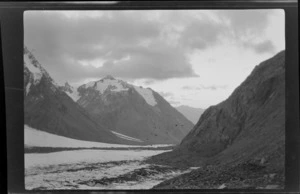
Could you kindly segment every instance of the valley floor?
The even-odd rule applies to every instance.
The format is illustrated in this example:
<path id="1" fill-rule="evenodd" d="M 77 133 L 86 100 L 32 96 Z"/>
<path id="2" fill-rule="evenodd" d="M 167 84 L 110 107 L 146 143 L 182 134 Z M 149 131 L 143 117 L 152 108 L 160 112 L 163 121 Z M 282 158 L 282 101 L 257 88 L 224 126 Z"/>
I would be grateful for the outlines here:
<path id="1" fill-rule="evenodd" d="M 81 150 L 63 151 L 48 153 L 25 153 L 25 188 L 28 190 L 54 190 L 77 189 L 94 190 L 101 189 L 150 189 L 154 186 L 166 180 L 177 176 L 184 173 L 190 172 L 193 168 L 181 169 L 168 166 L 149 164 L 143 162 L 147 157 L 167 151 L 157 150 L 87 150 Z"/>
<path id="2" fill-rule="evenodd" d="M 159 145 L 137 146 L 109 144 L 81 141 L 50 134 L 29 128 L 25 125 L 25 190 L 107 190 L 140 189 L 284 189 L 284 171 L 283 156 L 284 149 L 277 150 L 269 159 L 262 164 L 258 161 L 239 162 L 229 165 L 206 165 L 199 163 L 202 159 L 181 153 L 175 156 L 172 151 L 173 145 Z M 184 156 L 189 164 L 182 161 L 176 164 L 176 159 L 179 159 Z M 166 153 L 167 157 L 167 163 L 161 155 L 161 153 Z"/>
<path id="3" fill-rule="evenodd" d="M 126 145 L 84 141 L 73 139 L 52 134 L 35 129 L 25 125 L 25 145 L 24 149 L 25 157 L 25 188 L 28 190 L 54 190 L 77 189 L 86 189 L 96 190 L 103 189 L 149 189 L 163 181 L 191 171 L 194 168 L 179 168 L 162 165 L 145 163 L 145 160 L 150 157 L 165 152 L 171 151 L 174 145 L 167 144 L 155 145 Z"/>

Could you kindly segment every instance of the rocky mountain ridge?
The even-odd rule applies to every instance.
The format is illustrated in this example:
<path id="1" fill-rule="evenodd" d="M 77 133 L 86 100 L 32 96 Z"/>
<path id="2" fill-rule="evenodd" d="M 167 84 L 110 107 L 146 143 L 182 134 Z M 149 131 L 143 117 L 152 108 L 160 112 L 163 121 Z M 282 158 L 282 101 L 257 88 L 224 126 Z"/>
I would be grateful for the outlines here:
<path id="1" fill-rule="evenodd" d="M 228 99 L 214 106 L 209 107 L 202 115 L 199 121 L 191 131 L 173 151 L 152 157 L 149 162 L 159 163 L 180 166 L 200 166 L 201 169 L 165 182 L 155 187 L 156 189 L 163 188 L 217 188 L 223 184 L 225 184 L 224 188 L 265 188 L 269 184 L 275 184 L 278 188 L 282 188 L 284 184 L 285 128 L 285 52 L 283 51 L 273 57 L 256 66 L 252 72 L 242 84 L 230 95 Z M 236 177 L 238 180 L 231 179 Z"/>
<path id="2" fill-rule="evenodd" d="M 117 136 L 110 131 L 104 126 L 96 122 L 96 120 L 85 110 L 70 98 L 62 89 L 51 77 L 48 73 L 37 60 L 31 52 L 25 46 L 24 51 L 24 124 L 25 124 L 38 129 L 44 131 L 54 134 L 81 140 L 95 141 L 107 143 L 137 144 L 137 142 L 124 139 Z"/>
<path id="3" fill-rule="evenodd" d="M 111 76 L 106 76 L 100 80 L 81 85 L 77 90 L 80 97 L 77 101 L 78 104 L 84 108 L 91 114 L 101 123 L 108 127 L 112 130 L 126 135 L 140 139 L 151 144 L 154 143 L 166 143 L 177 144 L 184 137 L 193 126 L 193 124 L 181 114 L 156 92 L 149 88 L 144 88 L 140 86 L 131 85 L 124 81 L 115 78 Z"/>
<path id="4" fill-rule="evenodd" d="M 97 81 L 93 81 L 76 88 L 66 82 L 64 86 L 59 86 L 37 60 L 33 54 L 25 47 L 24 50 L 24 90 L 25 124 L 38 129 L 55 134 L 77 139 L 110 143 L 139 144 L 177 144 L 184 137 L 194 125 L 182 115 L 157 93 L 151 89 L 133 85 L 121 80 L 116 79 L 109 75 Z"/>

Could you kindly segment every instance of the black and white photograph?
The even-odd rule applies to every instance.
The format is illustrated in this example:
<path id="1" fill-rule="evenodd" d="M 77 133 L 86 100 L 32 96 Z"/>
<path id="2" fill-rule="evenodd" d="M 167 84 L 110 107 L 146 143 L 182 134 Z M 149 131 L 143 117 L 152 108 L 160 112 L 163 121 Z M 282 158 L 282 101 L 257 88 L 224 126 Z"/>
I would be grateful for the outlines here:
<path id="1" fill-rule="evenodd" d="M 25 190 L 115 190 L 216 189 L 259 189 L 272 190 L 285 188 L 285 41 L 285 13 L 282 9 L 198 10 L 28 10 L 24 12 L 24 170 Z"/>

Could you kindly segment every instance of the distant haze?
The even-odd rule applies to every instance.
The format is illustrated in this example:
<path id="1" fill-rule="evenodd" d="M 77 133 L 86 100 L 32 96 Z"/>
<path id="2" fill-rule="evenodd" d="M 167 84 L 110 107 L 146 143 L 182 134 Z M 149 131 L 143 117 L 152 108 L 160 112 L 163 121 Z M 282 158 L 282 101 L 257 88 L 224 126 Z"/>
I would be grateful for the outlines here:
<path id="1" fill-rule="evenodd" d="M 206 108 L 225 100 L 231 93 L 250 73 L 254 66 L 278 52 L 285 49 L 284 10 L 153 10 L 115 11 L 24 11 L 24 43 L 42 64 L 56 82 L 62 85 L 67 81 L 75 87 L 91 81 L 99 80 L 108 74 L 133 84 L 151 88 L 159 93 L 174 106 L 186 105 L 197 108 Z"/>
<path id="2" fill-rule="evenodd" d="M 177 107 L 174 107 L 181 113 L 194 124 L 196 124 L 198 121 L 200 117 L 205 110 L 206 109 L 199 108 L 195 108 L 187 106 L 181 106 Z"/>

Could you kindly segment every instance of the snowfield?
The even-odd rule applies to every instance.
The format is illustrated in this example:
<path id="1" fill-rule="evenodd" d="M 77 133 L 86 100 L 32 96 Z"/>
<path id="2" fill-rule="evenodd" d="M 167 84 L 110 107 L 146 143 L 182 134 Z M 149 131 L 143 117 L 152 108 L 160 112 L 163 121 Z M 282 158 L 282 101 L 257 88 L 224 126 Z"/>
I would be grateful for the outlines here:
<path id="1" fill-rule="evenodd" d="M 124 87 L 123 84 L 124 84 L 121 80 L 117 80 L 111 77 L 111 78 L 107 76 L 107 77 L 102 79 L 98 81 L 93 81 L 86 84 L 85 83 L 85 88 L 93 87 L 94 89 L 98 91 L 102 94 L 104 93 L 106 89 L 111 88 L 111 91 L 116 92 L 124 91 L 128 91 L 128 88 Z"/>
<path id="2" fill-rule="evenodd" d="M 151 90 L 149 89 L 143 88 L 136 86 L 134 86 L 134 88 L 145 100 L 149 105 L 154 106 L 158 103 L 156 101 Z"/>
<path id="3" fill-rule="evenodd" d="M 103 94 L 104 92 L 109 86 L 112 87 L 111 91 L 119 92 L 122 91 L 127 91 L 128 89 L 129 88 L 124 88 L 122 84 L 121 85 L 121 81 L 118 80 L 114 80 L 106 79 L 104 80 L 98 81 L 96 85 L 96 90 L 101 91 L 99 92 Z"/>
<path id="4" fill-rule="evenodd" d="M 70 164 L 85 162 L 89 163 L 93 163 L 97 162 L 101 163 L 106 162 L 126 160 L 142 160 L 150 156 L 156 155 L 162 153 L 167 151 L 164 150 L 154 150 L 156 151 L 150 150 L 77 150 L 73 151 L 64 151 L 49 153 L 33 153 L 25 154 L 25 169 L 34 166 L 47 166 L 51 165 Z M 172 150 L 167 150 L 168 152 Z"/>
<path id="5" fill-rule="evenodd" d="M 141 146 L 143 145 L 128 145 L 114 144 L 95 142 L 85 141 L 73 139 L 49 133 L 32 128 L 25 124 L 24 129 L 24 138 L 25 146 L 28 147 L 53 147 L 74 148 L 114 148 L 135 147 L 156 148 L 161 147 L 174 146 L 171 144 L 165 144 L 147 145 Z M 123 137 L 128 139 L 129 138 L 134 141 L 141 141 L 141 140 L 134 138 L 118 133 L 118 137 L 122 136 Z M 118 132 L 113 132 L 116 133 Z"/>
<path id="6" fill-rule="evenodd" d="M 140 87 L 142 86 L 137 86 L 129 84 L 128 83 L 121 80 L 116 79 L 111 76 L 107 76 L 102 79 L 98 81 L 94 81 L 88 82 L 89 83 L 83 85 L 84 88 L 92 88 L 96 90 L 101 94 L 102 94 L 108 89 L 113 92 L 129 91 L 129 88 L 134 88 L 145 100 L 149 105 L 154 106 L 157 104 L 155 98 L 151 89 Z"/>
<path id="7" fill-rule="evenodd" d="M 128 136 L 122 134 L 114 131 L 111 131 L 112 133 L 116 135 L 120 138 L 132 141 L 140 142 L 144 142 L 142 140 Z"/>
<path id="8" fill-rule="evenodd" d="M 70 90 L 71 88 L 72 92 L 67 91 L 65 92 L 68 96 L 72 98 L 75 103 L 80 97 L 79 92 L 78 94 L 77 88 L 71 87 Z"/>

